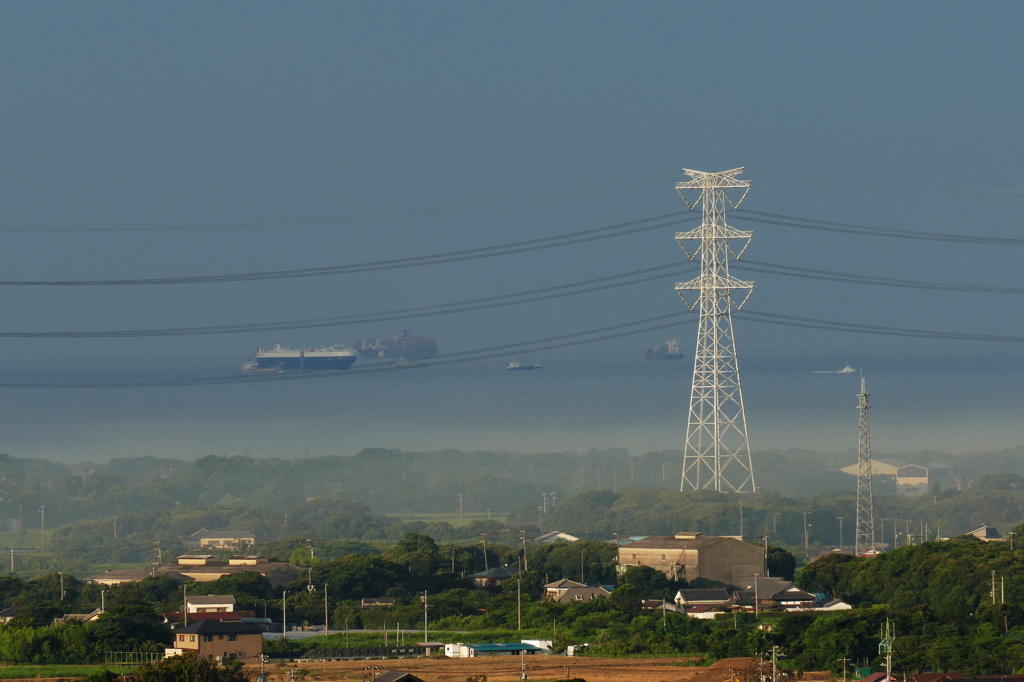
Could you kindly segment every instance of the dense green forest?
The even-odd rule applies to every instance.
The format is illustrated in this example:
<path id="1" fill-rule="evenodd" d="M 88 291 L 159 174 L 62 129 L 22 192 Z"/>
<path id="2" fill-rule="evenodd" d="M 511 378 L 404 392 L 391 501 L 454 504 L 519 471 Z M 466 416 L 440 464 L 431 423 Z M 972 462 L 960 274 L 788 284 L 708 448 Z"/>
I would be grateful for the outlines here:
<path id="1" fill-rule="evenodd" d="M 600 539 L 693 530 L 763 541 L 789 548 L 801 562 L 816 549 L 852 544 L 856 503 L 852 478 L 833 469 L 844 462 L 811 452 L 758 453 L 760 493 L 738 496 L 708 492 L 677 493 L 679 453 L 652 453 L 634 458 L 623 452 L 523 454 L 364 450 L 355 456 L 281 460 L 210 456 L 189 462 L 142 457 L 97 464 L 70 465 L 0 456 L 0 528 L 0 547 L 8 546 L 15 573 L 27 577 L 58 570 L 82 576 L 120 565 L 144 567 L 195 548 L 191 536 L 198 530 L 245 530 L 257 535 L 255 551 L 284 560 L 310 543 L 325 559 L 382 549 L 413 531 L 443 542 L 476 542 L 482 532 L 498 541 L 558 528 L 583 538 Z M 1019 468 L 1024 456 L 1017 450 L 947 458 L 962 476 L 962 489 L 938 488 L 914 497 L 899 497 L 876 487 L 877 539 L 890 548 L 991 525 L 1006 531 L 1024 517 L 1024 477 L 1016 473 L 982 473 L 989 467 Z M 773 476 L 789 489 L 797 485 L 801 495 L 771 489 Z M 918 453 L 920 460 L 941 461 L 939 453 Z"/>

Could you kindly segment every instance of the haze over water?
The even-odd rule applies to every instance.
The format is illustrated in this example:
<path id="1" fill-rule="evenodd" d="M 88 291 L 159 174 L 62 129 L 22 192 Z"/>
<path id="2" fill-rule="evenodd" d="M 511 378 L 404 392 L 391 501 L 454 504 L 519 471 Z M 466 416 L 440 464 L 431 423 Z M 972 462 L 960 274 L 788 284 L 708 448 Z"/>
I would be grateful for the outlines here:
<path id="1" fill-rule="evenodd" d="M 691 351 L 680 361 L 646 361 L 640 343 L 634 347 L 586 347 L 533 354 L 520 359 L 544 366 L 533 372 L 507 372 L 501 360 L 327 378 L 225 386 L 23 391 L 4 416 L 5 449 L 13 455 L 75 460 L 144 455 L 190 458 L 211 454 L 285 457 L 354 454 L 367 446 L 422 451 L 440 449 L 539 452 L 623 448 L 635 453 L 682 448 L 692 369 Z M 1011 360 L 987 361 L 953 368 L 940 357 L 884 362 L 874 358 L 868 378 L 875 452 L 932 449 L 955 453 L 1018 446 L 1022 440 L 1015 417 L 1024 393 Z M 799 448 L 840 454 L 856 446 L 858 374 L 814 374 L 815 370 L 838 369 L 849 360 L 829 355 L 759 358 L 740 361 L 752 449 L 756 450 Z M 172 370 L 104 369 L 58 374 L 62 379 L 98 380 L 224 376 L 237 368 L 208 361 L 206 365 Z M 58 373 L 24 370 L 6 375 L 20 380 L 54 380 Z M 755 325 L 738 326 L 738 333 L 754 336 Z"/>

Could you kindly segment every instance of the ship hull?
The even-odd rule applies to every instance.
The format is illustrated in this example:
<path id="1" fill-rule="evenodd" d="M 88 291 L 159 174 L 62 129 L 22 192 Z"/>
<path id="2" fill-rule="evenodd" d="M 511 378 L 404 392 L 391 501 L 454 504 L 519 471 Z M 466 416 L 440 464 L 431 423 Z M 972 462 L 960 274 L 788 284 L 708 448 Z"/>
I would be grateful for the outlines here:
<path id="1" fill-rule="evenodd" d="M 256 370 L 279 371 L 302 371 L 345 370 L 352 366 L 357 360 L 357 354 L 353 349 L 336 347 L 330 348 L 313 348 L 305 350 L 293 350 L 278 346 L 269 350 L 260 349 L 256 355 Z"/>

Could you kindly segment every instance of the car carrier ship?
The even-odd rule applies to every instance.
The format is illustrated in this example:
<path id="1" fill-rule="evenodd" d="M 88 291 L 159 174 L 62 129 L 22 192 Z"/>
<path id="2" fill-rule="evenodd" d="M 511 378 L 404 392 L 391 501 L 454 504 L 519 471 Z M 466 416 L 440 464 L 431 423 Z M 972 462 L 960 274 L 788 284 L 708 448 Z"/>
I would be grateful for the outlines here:
<path id="1" fill-rule="evenodd" d="M 340 346 L 313 348 L 297 350 L 283 347 L 279 344 L 269 349 L 257 348 L 255 361 L 249 361 L 242 366 L 242 371 L 247 373 L 285 371 L 330 370 L 346 370 L 357 361 L 357 354 L 354 349 Z"/>

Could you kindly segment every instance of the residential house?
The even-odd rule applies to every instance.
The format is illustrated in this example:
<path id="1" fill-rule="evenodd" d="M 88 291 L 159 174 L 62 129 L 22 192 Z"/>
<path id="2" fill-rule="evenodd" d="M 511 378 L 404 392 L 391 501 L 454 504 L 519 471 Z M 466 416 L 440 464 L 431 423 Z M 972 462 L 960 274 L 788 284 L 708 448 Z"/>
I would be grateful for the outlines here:
<path id="1" fill-rule="evenodd" d="M 0 623 L 5 624 L 9 623 L 18 613 L 24 606 L 20 604 L 13 605 L 0 610 Z"/>
<path id="2" fill-rule="evenodd" d="M 519 568 L 514 566 L 499 566 L 473 574 L 469 576 L 478 587 L 485 588 L 500 586 L 504 582 L 514 576 L 519 572 Z"/>
<path id="3" fill-rule="evenodd" d="M 198 595 L 194 596 L 188 596 L 186 600 L 186 610 L 188 614 L 213 613 L 219 613 L 234 612 L 236 601 L 234 595 Z"/>
<path id="4" fill-rule="evenodd" d="M 556 601 L 568 590 L 572 588 L 586 587 L 581 583 L 567 579 L 563 579 L 549 583 L 544 586 L 544 592 L 543 599 L 549 601 Z"/>
<path id="5" fill-rule="evenodd" d="M 53 625 L 61 625 L 76 621 L 87 623 L 97 620 L 103 612 L 100 608 L 97 608 L 88 613 L 76 614 L 66 614 L 53 620 Z"/>
<path id="6" fill-rule="evenodd" d="M 975 537 L 985 542 L 1001 541 L 1005 541 L 1005 538 L 994 528 L 993 528 L 986 525 L 971 531 L 967 534 Z"/>
<path id="7" fill-rule="evenodd" d="M 233 660 L 239 660 L 252 663 L 260 660 L 263 649 L 263 641 L 262 630 L 257 624 L 240 622 L 226 622 L 210 619 L 203 619 L 174 631 L 174 646 L 165 650 L 165 656 L 179 655 L 189 651 L 197 652 L 200 658 L 218 663 Z"/>
<path id="8" fill-rule="evenodd" d="M 798 588 L 791 582 L 777 578 L 758 576 L 752 580 L 747 588 L 736 592 L 732 595 L 729 604 L 734 610 L 762 611 L 806 609 L 814 605 L 817 600 L 816 596 Z"/>
<path id="9" fill-rule="evenodd" d="M 603 586 L 583 586 L 579 587 L 572 587 L 564 591 L 555 601 L 564 604 L 581 601 L 585 602 L 600 599 L 607 598 L 611 595 L 611 591 Z"/>
<path id="10" fill-rule="evenodd" d="M 650 566 L 662 572 L 671 580 L 684 580 L 690 582 L 700 580 L 736 588 L 745 585 L 752 575 L 764 573 L 764 548 L 760 546 L 729 537 L 711 536 L 701 532 L 681 532 L 671 536 L 651 536 L 619 546 L 617 571 L 621 573 L 631 566 Z"/>

